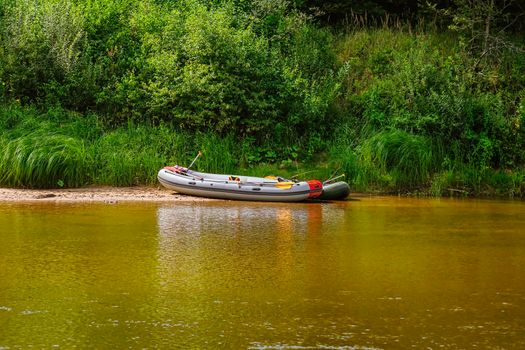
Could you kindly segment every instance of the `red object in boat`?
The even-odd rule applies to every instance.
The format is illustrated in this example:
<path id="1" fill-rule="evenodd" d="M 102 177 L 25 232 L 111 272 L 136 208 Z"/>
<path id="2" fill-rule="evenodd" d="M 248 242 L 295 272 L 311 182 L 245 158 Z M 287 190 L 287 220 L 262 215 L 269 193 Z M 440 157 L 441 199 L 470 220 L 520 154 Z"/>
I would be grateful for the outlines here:
<path id="1" fill-rule="evenodd" d="M 320 181 L 316 180 L 309 180 L 307 182 L 311 191 L 308 198 L 315 198 L 321 195 L 323 187 L 322 183 Z"/>

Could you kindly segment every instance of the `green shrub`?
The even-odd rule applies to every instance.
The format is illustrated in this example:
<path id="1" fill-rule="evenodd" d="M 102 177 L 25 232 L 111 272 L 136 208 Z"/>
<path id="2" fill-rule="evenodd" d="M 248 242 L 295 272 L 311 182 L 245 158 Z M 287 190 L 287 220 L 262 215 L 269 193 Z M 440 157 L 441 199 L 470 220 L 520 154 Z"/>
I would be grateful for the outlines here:
<path id="1" fill-rule="evenodd" d="M 443 149 L 444 155 L 460 163 L 467 163 L 479 169 L 513 167 L 517 164 L 522 164 L 525 145 L 514 113 L 519 107 L 515 104 L 520 91 L 500 91 L 497 87 L 503 84 L 503 73 L 493 66 L 482 67 L 485 71 L 477 74 L 470 69 L 470 58 L 461 54 L 461 48 L 446 40 L 447 46 L 443 48 L 428 35 L 411 35 L 396 31 L 391 43 L 377 36 L 382 34 L 391 39 L 392 31 L 370 30 L 352 33 L 339 44 L 343 57 L 352 60 L 354 69 L 352 80 L 348 80 L 345 89 L 351 92 L 347 96 L 344 108 L 349 111 L 345 120 L 356 131 L 354 136 L 363 141 L 371 134 L 392 128 L 404 130 L 415 135 L 421 135 L 433 140 L 433 144 L 457 145 Z M 367 43 L 368 47 L 345 42 L 355 39 L 359 43 Z M 517 65 L 521 58 L 516 58 Z"/>
<path id="2" fill-rule="evenodd" d="M 69 0 L 45 1 L 39 0 L 25 0 L 13 2 L 7 2 L 2 6 L 5 12 L 3 16 L 4 22 L 0 28 L 1 32 L 0 37 L 3 45 L 0 57 L 0 62 L 3 68 L 0 72 L 6 92 L 10 97 L 30 101 L 56 102 L 57 96 L 67 94 L 66 77 L 72 74 L 78 69 L 85 37 L 82 12 Z"/>
<path id="3" fill-rule="evenodd" d="M 318 28 L 302 15 L 292 11 L 284 2 L 261 8 L 253 5 L 254 12 L 242 12 L 242 6 L 226 2 L 212 5 L 205 2 L 189 0 L 178 2 L 96 0 L 87 2 L 76 2 L 69 0 L 25 0 L 21 2 L 9 1 L 1 6 L 5 13 L 0 30 L 2 37 L 0 56 L 0 92 L 24 103 L 37 103 L 39 107 L 61 106 L 78 111 L 96 111 L 106 125 L 119 126 L 132 122 L 152 125 L 167 122 L 182 130 L 255 137 L 259 146 L 269 143 L 276 149 L 290 143 L 291 138 L 308 144 L 306 156 L 310 156 L 323 146 L 322 142 L 309 142 L 311 133 L 320 140 L 326 136 L 334 119 L 332 104 L 339 97 L 346 69 L 338 67 L 332 45 L 332 35 L 329 30 Z"/>
<path id="4" fill-rule="evenodd" d="M 81 182 L 128 185 L 154 182 L 158 168 L 169 163 L 189 164 L 199 149 L 205 154 L 196 166 L 203 171 L 232 172 L 238 168 L 297 170 L 305 164 L 318 164 L 318 176 L 329 176 L 331 167 L 345 171 L 359 190 L 418 191 L 446 194 L 453 189 L 470 193 L 500 192 L 510 194 L 521 193 L 519 175 L 525 162 L 525 55 L 501 54 L 497 60 L 477 60 L 466 52 L 456 33 L 428 30 L 384 22 L 381 28 L 366 28 L 366 19 L 354 17 L 355 28 L 323 28 L 313 19 L 296 10 L 302 6 L 286 1 L 215 1 L 193 0 L 174 1 L 48 0 L 0 0 L 0 133 L 3 147 L 42 159 L 47 151 L 85 171 Z M 30 185 L 28 171 L 21 177 L 4 174 L 4 183 Z M 57 177 L 54 165 L 49 167 L 49 187 Z M 43 139 L 31 149 L 25 140 L 34 140 L 37 134 Z M 74 156 L 86 152 L 84 164 Z M 18 164 L 14 156 L 9 156 L 11 164 Z M 34 186 L 42 186 L 43 174 Z M 57 144 L 64 140 L 63 151 Z"/>

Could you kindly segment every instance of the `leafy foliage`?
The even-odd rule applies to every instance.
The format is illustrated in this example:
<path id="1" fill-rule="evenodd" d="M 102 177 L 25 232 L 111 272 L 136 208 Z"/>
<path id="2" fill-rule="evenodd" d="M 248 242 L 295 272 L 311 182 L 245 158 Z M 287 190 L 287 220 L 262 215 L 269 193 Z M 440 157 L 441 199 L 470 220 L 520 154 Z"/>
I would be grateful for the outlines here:
<path id="1" fill-rule="evenodd" d="M 129 121 L 156 124 L 164 120 L 184 130 L 198 130 L 226 134 L 233 130 L 240 135 L 250 135 L 285 143 L 283 130 L 292 128 L 299 136 L 320 128 L 331 102 L 337 96 L 340 85 L 334 72 L 336 68 L 335 58 L 330 48 L 330 35 L 328 31 L 316 29 L 301 16 L 271 12 L 277 27 L 272 38 L 261 35 L 254 16 L 238 16 L 237 8 L 230 4 L 212 7 L 190 0 L 179 3 L 158 3 L 151 1 L 117 2 L 98 0 L 77 4 L 69 0 L 26 0 L 5 5 L 5 24 L 2 29 L 4 54 L 0 58 L 5 68 L 1 72 L 5 93 L 12 98 L 47 104 L 58 104 L 78 110 L 97 109 L 108 125 L 123 125 Z"/>
<path id="2" fill-rule="evenodd" d="M 318 16 L 347 16 L 350 3 L 278 0 L 225 1 L 193 0 L 174 1 L 46 0 L 0 0 L 0 149 L 5 158 L 0 173 L 1 183 L 13 186 L 74 186 L 89 183 L 128 185 L 156 182 L 156 169 L 169 162 L 188 164 L 198 149 L 206 152 L 200 163 L 201 170 L 233 172 L 238 168 L 297 170 L 306 163 L 321 165 L 318 173 L 328 177 L 331 167 L 345 171 L 354 185 L 363 190 L 416 191 L 428 189 L 434 194 L 445 194 L 451 187 L 474 194 L 486 191 L 492 186 L 506 188 L 505 193 L 521 193 L 521 175 L 525 160 L 525 57 L 498 48 L 497 60 L 481 60 L 465 42 L 468 30 L 437 32 L 430 26 L 413 26 L 411 18 L 389 27 L 388 14 L 422 13 L 409 2 L 364 1 L 352 4 L 360 26 L 325 28 L 316 23 Z M 461 6 L 469 1 L 455 1 L 451 3 L 439 1 L 433 10 L 444 8 L 457 9 L 456 18 L 476 19 Z M 504 11 L 496 7 L 494 27 L 505 25 Z M 483 49 L 483 36 L 475 44 Z M 487 28 L 476 22 L 475 29 Z"/>
<path id="3" fill-rule="evenodd" d="M 84 36 L 82 13 L 69 0 L 51 1 L 22 0 L 24 1 L 6 2 L 4 9 L 4 23 L 1 27 L 2 53 L 1 61 L 4 67 L 1 73 L 5 91 L 9 95 L 15 98 L 32 101 L 55 100 L 65 93 L 66 87 L 61 86 L 67 76 L 73 74 L 79 65 Z"/>

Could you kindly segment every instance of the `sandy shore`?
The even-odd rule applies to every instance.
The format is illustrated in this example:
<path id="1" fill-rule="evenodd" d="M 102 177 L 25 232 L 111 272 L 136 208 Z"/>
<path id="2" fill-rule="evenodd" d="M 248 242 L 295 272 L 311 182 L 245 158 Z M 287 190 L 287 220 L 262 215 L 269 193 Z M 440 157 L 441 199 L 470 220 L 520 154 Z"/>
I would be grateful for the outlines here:
<path id="1" fill-rule="evenodd" d="M 45 201 L 58 202 L 100 202 L 113 203 L 125 201 L 159 202 L 168 201 L 210 201 L 211 199 L 190 196 L 178 194 L 174 191 L 158 187 L 145 187 L 140 186 L 136 187 L 96 187 L 69 189 L 44 189 L 46 190 L 0 188 L 0 201 L 17 202 L 30 201 L 41 202 Z"/>

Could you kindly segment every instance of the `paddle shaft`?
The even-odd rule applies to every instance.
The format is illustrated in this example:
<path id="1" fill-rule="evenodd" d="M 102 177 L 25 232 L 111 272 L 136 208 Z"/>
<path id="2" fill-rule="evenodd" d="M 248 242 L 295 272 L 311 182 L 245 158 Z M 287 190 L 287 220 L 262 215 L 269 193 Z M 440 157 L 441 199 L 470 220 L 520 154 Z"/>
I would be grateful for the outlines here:
<path id="1" fill-rule="evenodd" d="M 327 184 L 331 183 L 336 180 L 340 178 L 345 177 L 345 174 L 343 174 L 338 176 L 337 176 L 327 180 L 323 182 L 323 184 Z"/>
<path id="2" fill-rule="evenodd" d="M 190 169 L 195 162 L 202 154 L 202 153 L 200 150 L 197 155 L 190 164 L 187 168 L 188 169 Z"/>

